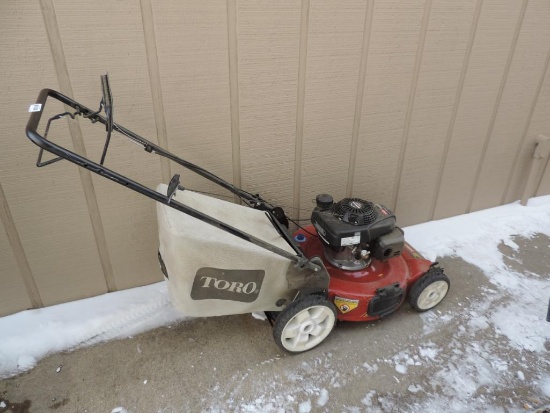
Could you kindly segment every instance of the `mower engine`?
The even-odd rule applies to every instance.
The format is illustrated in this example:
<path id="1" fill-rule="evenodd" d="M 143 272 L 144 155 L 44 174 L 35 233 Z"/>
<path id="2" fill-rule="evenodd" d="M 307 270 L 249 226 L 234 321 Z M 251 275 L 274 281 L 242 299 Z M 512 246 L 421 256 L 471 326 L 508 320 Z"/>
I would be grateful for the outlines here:
<path id="1" fill-rule="evenodd" d="M 316 206 L 312 213 L 311 220 L 323 245 L 325 259 L 338 268 L 349 271 L 362 270 L 371 264 L 371 257 L 379 261 L 385 261 L 391 258 L 401 255 L 405 243 L 403 231 L 396 224 L 396 216 L 384 206 L 357 198 L 345 198 L 335 204 L 331 195 L 321 194 L 316 196 Z"/>

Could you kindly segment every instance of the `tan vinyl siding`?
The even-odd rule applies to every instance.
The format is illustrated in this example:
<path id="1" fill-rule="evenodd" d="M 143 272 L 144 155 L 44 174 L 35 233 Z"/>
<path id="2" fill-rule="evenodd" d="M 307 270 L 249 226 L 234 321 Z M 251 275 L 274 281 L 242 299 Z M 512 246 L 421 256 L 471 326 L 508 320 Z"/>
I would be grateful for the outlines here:
<path id="1" fill-rule="evenodd" d="M 374 200 L 396 210 L 399 225 L 404 226 L 500 205 L 520 198 L 530 167 L 537 135 L 550 136 L 550 3 L 545 0 L 385 0 L 183 1 L 128 0 L 87 3 L 65 0 L 15 1 L 0 1 L 0 80 L 3 147 L 0 153 L 0 315 L 154 282 L 162 278 L 156 261 L 157 237 L 154 202 L 64 161 L 38 170 L 35 165 L 38 150 L 23 136 L 29 107 L 43 87 L 56 89 L 95 109 L 100 101 L 99 75 L 109 72 L 115 105 L 115 121 L 224 178 L 287 208 L 290 217 L 308 218 L 315 194 L 325 191 L 336 199 L 351 195 Z M 118 135 L 112 141 L 105 165 L 153 187 L 180 172 L 182 186 L 222 194 L 221 189 L 169 162 L 148 154 Z M 103 148 L 104 130 L 81 119 L 76 122 L 58 121 L 53 132 L 58 142 L 97 161 Z M 545 159 L 536 174 L 536 195 L 550 194 L 550 170 Z M 50 116 L 63 109 L 50 104 L 46 109 Z"/>

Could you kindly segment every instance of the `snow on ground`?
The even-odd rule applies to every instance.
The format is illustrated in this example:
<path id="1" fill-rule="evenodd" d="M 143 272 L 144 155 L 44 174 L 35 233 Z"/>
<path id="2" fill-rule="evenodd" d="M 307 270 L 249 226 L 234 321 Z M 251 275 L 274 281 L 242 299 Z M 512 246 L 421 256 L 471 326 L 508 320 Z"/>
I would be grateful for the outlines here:
<path id="1" fill-rule="evenodd" d="M 488 303 L 478 304 L 479 310 L 471 320 L 468 327 L 479 330 L 487 327 L 490 322 L 520 350 L 545 351 L 545 342 L 550 339 L 550 330 L 541 317 L 546 311 L 550 294 L 550 283 L 548 279 L 530 277 L 512 270 L 504 262 L 503 255 L 497 247 L 502 243 L 515 250 L 519 249 L 513 239 L 515 235 L 529 237 L 537 233 L 550 234 L 550 195 L 533 199 L 529 202 L 528 207 L 523 207 L 517 203 L 438 221 L 431 222 L 406 228 L 406 239 L 429 259 L 435 260 L 437 256 L 454 255 L 480 268 L 498 290 L 511 296 L 507 303 L 497 307 L 494 312 L 487 314 Z M 503 297 L 498 291 L 489 303 Z M 509 318 L 509 314 L 522 314 L 522 317 Z M 426 313 L 423 317 L 433 317 L 433 313 Z"/>
<path id="2" fill-rule="evenodd" d="M 170 305 L 166 283 L 161 283 L 117 292 L 45 308 L 25 311 L 12 315 L 0 318 L 0 378 L 6 378 L 33 368 L 38 360 L 49 354 L 113 339 L 128 337 L 160 326 L 167 325 L 188 318 L 180 314 Z"/>
<path id="3" fill-rule="evenodd" d="M 550 196 L 532 199 L 526 208 L 515 203 L 492 209 L 405 228 L 406 240 L 428 258 L 456 256 L 481 269 L 489 281 L 488 286 L 480 286 L 483 298 L 449 312 L 432 311 L 423 314 L 423 346 L 407 347 L 389 358 L 370 361 L 354 367 L 354 373 L 374 377 L 384 371 L 391 371 L 396 382 L 408 378 L 405 391 L 419 398 L 410 411 L 436 412 L 443 411 L 504 411 L 479 389 L 493 390 L 514 383 L 529 383 L 543 397 L 550 398 L 550 363 L 545 356 L 550 338 L 550 326 L 544 319 L 550 295 L 550 284 L 547 277 L 513 270 L 505 261 L 499 247 L 502 243 L 513 250 L 520 248 L 514 241 L 515 236 L 531 237 L 539 232 L 550 236 Z M 113 339 L 125 337 L 186 319 L 170 306 L 165 282 L 47 308 L 26 311 L 0 319 L 0 378 L 8 377 L 33 368 L 37 361 L 48 354 Z M 235 405 L 230 394 L 221 394 L 212 402 L 220 404 L 220 411 L 280 411 L 290 405 L 302 413 L 324 407 L 331 399 L 330 391 L 339 391 L 347 381 L 332 364 L 331 353 L 323 353 L 323 357 L 303 363 L 288 374 L 287 379 L 301 384 L 296 391 L 271 396 L 269 389 L 255 399 Z M 361 398 L 362 406 L 347 406 L 343 411 L 394 411 L 400 401 L 394 396 L 369 390 Z M 444 326 L 453 333 L 450 346 L 442 348 L 433 334 Z M 428 367 L 436 370 L 427 382 L 416 383 L 412 378 L 419 369 Z M 533 370 L 526 357 L 541 359 L 543 365 L 537 370 Z M 248 371 L 241 377 L 234 376 L 232 381 L 246 379 Z M 489 336 L 483 336 L 490 329 L 495 331 Z"/>

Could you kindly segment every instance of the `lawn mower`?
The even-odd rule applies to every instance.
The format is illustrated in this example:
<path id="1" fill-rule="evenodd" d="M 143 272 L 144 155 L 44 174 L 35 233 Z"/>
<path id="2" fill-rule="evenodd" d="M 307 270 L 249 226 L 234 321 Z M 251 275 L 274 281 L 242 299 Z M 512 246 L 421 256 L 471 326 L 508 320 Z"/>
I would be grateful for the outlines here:
<path id="1" fill-rule="evenodd" d="M 289 229 L 289 218 L 281 207 L 268 202 L 259 195 L 241 189 L 206 170 L 175 155 L 113 121 L 113 99 L 107 75 L 101 75 L 102 97 L 98 110 L 94 111 L 55 90 L 47 89 L 41 90 L 36 103 L 29 108 L 30 116 L 26 129 L 27 137 L 40 148 L 36 166 L 43 167 L 64 159 L 156 201 L 159 236 L 158 259 L 162 273 L 167 281 L 171 301 L 176 308 L 189 315 L 199 317 L 265 312 L 272 324 L 275 343 L 292 354 L 309 350 L 320 344 L 330 333 L 337 321 L 368 321 L 380 319 L 396 311 L 406 299 L 415 310 L 422 312 L 433 308 L 443 300 L 449 289 L 450 283 L 442 268 L 421 256 L 415 249 L 405 242 L 403 230 L 397 226 L 394 213 L 382 205 L 359 198 L 345 198 L 336 202 L 329 194 L 318 194 L 311 216 L 311 224 L 304 227 L 298 226 L 293 234 Z M 230 202 L 190 189 L 180 184 L 180 176 L 176 173 L 169 182 L 152 189 L 106 167 L 105 162 L 111 138 L 115 133 L 141 146 L 147 152 L 164 157 L 222 187 L 238 199 L 239 203 Z M 104 126 L 107 132 L 102 154 L 98 163 L 52 142 L 48 137 L 52 122 L 64 118 L 73 121 L 79 117 Z M 38 125 L 49 97 L 65 105 L 65 111 L 50 117 L 42 135 L 38 131 Z M 47 161 L 42 160 L 43 150 L 57 156 Z"/>

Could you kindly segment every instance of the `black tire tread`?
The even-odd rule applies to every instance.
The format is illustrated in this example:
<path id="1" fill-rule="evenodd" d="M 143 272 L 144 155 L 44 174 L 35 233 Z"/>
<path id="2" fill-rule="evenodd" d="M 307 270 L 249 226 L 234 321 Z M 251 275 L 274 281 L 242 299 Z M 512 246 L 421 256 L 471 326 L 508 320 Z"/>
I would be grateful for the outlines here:
<path id="1" fill-rule="evenodd" d="M 414 283 L 409 293 L 408 299 L 410 304 L 416 311 L 420 312 L 424 312 L 430 310 L 436 306 L 426 309 L 419 308 L 417 303 L 418 299 L 423 291 L 427 287 L 431 284 L 437 281 L 445 281 L 448 285 L 450 290 L 450 281 L 448 277 L 444 274 L 443 268 L 437 267 L 432 267 L 419 279 Z M 440 302 L 444 300 L 442 299 Z"/>

